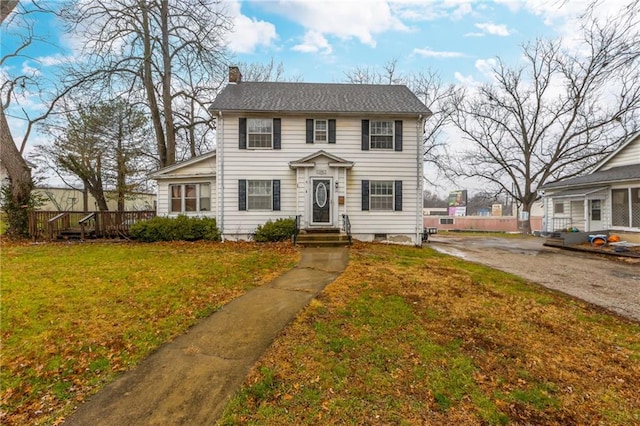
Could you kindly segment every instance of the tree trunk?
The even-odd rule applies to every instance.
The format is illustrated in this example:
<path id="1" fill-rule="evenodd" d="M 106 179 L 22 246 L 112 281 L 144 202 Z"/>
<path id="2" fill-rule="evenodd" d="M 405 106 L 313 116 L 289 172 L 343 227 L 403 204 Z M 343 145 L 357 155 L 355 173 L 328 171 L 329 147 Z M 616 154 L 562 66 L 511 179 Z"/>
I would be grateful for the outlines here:
<path id="1" fill-rule="evenodd" d="M 157 102 L 153 80 L 152 64 L 153 60 L 152 56 L 151 37 L 149 26 L 148 5 L 145 0 L 140 0 L 140 8 L 142 16 L 142 25 L 144 49 L 143 67 L 141 71 L 148 102 L 152 121 L 155 133 L 159 159 L 160 167 L 164 167 L 174 163 L 168 163 L 167 148 L 164 131 Z"/>
<path id="2" fill-rule="evenodd" d="M 10 193 L 6 191 L 5 195 L 11 198 L 4 201 L 4 209 L 8 217 L 8 226 L 7 234 L 11 236 L 26 236 L 28 233 L 28 211 L 31 195 L 31 191 L 34 187 L 30 169 L 15 144 L 8 125 L 2 104 L 0 106 L 0 161 L 6 170 L 9 180 Z"/>
<path id="3" fill-rule="evenodd" d="M 125 159 L 123 141 L 122 127 L 120 124 L 116 152 L 116 182 L 117 204 L 117 211 L 125 211 L 125 195 L 127 191 L 126 184 L 126 163 Z"/>
<path id="4" fill-rule="evenodd" d="M 171 65 L 170 46 L 168 22 L 169 6 L 167 1 L 161 1 L 161 20 L 162 42 L 163 71 L 162 86 L 162 96 L 164 115 L 166 138 L 166 162 L 165 166 L 171 165 L 175 163 L 176 155 L 176 147 L 175 130 L 173 120 L 173 114 L 171 88 L 172 70 Z"/>

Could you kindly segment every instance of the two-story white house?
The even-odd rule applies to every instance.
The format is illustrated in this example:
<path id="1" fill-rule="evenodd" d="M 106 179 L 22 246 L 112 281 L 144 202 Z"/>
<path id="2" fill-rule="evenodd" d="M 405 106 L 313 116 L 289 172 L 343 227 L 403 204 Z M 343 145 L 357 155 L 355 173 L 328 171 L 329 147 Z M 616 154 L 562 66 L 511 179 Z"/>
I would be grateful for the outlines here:
<path id="1" fill-rule="evenodd" d="M 224 240 L 248 239 L 262 223 L 279 218 L 298 217 L 301 230 L 343 229 L 347 216 L 353 238 L 364 241 L 382 240 L 407 244 L 420 244 L 423 230 L 422 216 L 423 162 L 423 126 L 431 111 L 405 86 L 272 82 L 243 82 L 238 68 L 230 67 L 228 84 L 215 99 L 209 110 L 217 117 L 217 145 L 215 151 L 160 170 L 152 176 L 158 181 L 158 215 L 203 215 L 216 217 Z"/>

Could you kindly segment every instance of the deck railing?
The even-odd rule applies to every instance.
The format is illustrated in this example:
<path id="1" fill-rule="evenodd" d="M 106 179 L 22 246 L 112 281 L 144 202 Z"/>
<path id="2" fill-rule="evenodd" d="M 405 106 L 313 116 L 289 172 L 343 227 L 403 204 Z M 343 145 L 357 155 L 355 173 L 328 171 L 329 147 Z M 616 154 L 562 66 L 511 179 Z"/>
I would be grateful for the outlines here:
<path id="1" fill-rule="evenodd" d="M 155 211 L 106 211 L 84 212 L 35 211 L 30 213 L 29 222 L 29 234 L 34 241 L 44 239 L 55 240 L 63 233 L 76 231 L 81 238 L 92 235 L 98 238 L 105 238 L 128 237 L 130 226 L 140 221 L 151 219 L 156 215 Z"/>

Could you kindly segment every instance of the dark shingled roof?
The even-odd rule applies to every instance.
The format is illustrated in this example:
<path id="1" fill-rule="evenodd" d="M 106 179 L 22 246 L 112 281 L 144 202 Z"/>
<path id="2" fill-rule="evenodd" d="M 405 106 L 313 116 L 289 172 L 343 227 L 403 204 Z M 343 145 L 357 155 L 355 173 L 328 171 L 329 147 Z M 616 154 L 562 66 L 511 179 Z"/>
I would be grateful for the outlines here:
<path id="1" fill-rule="evenodd" d="M 640 164 L 632 164 L 634 165 L 621 166 L 569 179 L 554 182 L 546 184 L 540 189 L 547 189 L 581 186 L 592 184 L 604 184 L 631 180 L 640 179 Z"/>
<path id="2" fill-rule="evenodd" d="M 404 114 L 416 114 L 431 115 L 429 110 L 405 85 L 381 85 L 271 82 L 241 82 L 237 84 L 228 84 L 216 98 L 210 108 L 214 111 L 263 111 L 286 112 L 359 113 Z"/>

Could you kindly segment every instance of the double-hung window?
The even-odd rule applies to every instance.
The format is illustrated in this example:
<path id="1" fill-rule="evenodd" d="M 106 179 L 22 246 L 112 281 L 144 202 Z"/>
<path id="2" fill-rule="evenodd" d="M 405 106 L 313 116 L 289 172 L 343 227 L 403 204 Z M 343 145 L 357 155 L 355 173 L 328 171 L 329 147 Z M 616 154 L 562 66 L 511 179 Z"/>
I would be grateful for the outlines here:
<path id="1" fill-rule="evenodd" d="M 372 150 L 388 150 L 403 151 L 403 120 L 385 120 L 381 119 L 369 120 L 362 120 L 362 121 L 362 144 L 361 148 L 363 151 Z"/>
<path id="2" fill-rule="evenodd" d="M 261 210 L 276 211 L 280 211 L 280 180 L 248 180 L 242 179 L 238 181 L 238 209 L 241 211 L 257 211 Z"/>
<path id="3" fill-rule="evenodd" d="M 370 149 L 379 149 L 392 150 L 394 147 L 394 121 L 370 120 Z"/>
<path id="4" fill-rule="evenodd" d="M 328 139 L 327 136 L 328 125 L 327 120 L 315 120 L 314 131 L 314 143 L 326 143 Z"/>
<path id="5" fill-rule="evenodd" d="M 247 183 L 247 206 L 248 210 L 272 210 L 272 180 L 249 180 Z"/>
<path id="6" fill-rule="evenodd" d="M 307 144 L 320 143 L 336 144 L 336 119 L 316 119 L 310 118 L 306 120 L 306 131 L 305 140 Z"/>
<path id="7" fill-rule="evenodd" d="M 169 189 L 170 195 L 170 212 L 175 213 L 180 213 L 204 211 L 210 211 L 210 200 L 211 198 L 210 183 L 203 183 L 197 184 L 189 183 L 187 184 L 180 184 L 170 185 Z"/>
<path id="8" fill-rule="evenodd" d="M 272 148 L 273 124 L 273 120 L 269 119 L 255 118 L 247 118 L 247 148 Z"/>
<path id="9" fill-rule="evenodd" d="M 373 180 L 362 180 L 362 211 L 402 211 L 402 202 L 403 184 L 401 180 L 394 181 L 390 180 L 381 181 Z"/>
<path id="10" fill-rule="evenodd" d="M 370 210 L 384 210 L 389 211 L 393 210 L 394 192 L 394 181 L 370 181 Z"/>

